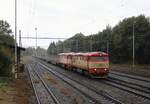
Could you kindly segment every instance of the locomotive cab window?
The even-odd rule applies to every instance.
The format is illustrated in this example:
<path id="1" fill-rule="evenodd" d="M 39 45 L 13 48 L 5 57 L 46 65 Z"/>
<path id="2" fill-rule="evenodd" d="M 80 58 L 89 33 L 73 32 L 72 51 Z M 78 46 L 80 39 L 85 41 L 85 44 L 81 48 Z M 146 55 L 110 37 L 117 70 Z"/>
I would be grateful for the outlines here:
<path id="1" fill-rule="evenodd" d="M 90 60 L 108 60 L 108 56 L 93 56 L 88 59 Z"/>

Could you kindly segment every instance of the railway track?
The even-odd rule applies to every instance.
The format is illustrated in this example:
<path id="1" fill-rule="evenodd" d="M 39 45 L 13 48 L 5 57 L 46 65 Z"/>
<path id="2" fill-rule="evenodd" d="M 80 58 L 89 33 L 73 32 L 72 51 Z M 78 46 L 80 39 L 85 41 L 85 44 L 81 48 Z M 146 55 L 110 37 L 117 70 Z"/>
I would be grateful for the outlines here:
<path id="1" fill-rule="evenodd" d="M 149 93 L 142 90 L 140 90 L 136 88 L 129 86 L 130 85 L 120 83 L 116 81 L 110 80 L 106 80 L 104 81 L 100 81 L 103 83 L 111 86 L 117 88 L 128 92 L 136 95 L 137 96 L 142 97 L 142 98 L 150 100 L 150 94 Z"/>
<path id="2" fill-rule="evenodd" d="M 115 75 L 129 78 L 134 79 L 141 81 L 147 82 L 150 83 L 150 78 L 143 77 L 135 75 L 131 75 L 124 73 L 114 71 L 110 71 L 110 75 L 111 74 Z"/>
<path id="3" fill-rule="evenodd" d="M 50 68 L 47 66 L 41 63 L 38 63 L 47 70 L 54 75 L 68 84 L 79 91 L 83 94 L 90 98 L 91 100 L 92 98 L 92 101 L 98 104 L 103 103 L 108 104 L 112 104 L 110 103 L 115 104 L 123 104 L 122 102 L 114 98 L 106 92 L 104 91 L 97 91 L 95 87 L 94 89 L 94 87 L 83 83 L 73 79 L 73 78 L 70 77 L 65 75 L 65 74 L 62 73 L 55 70 L 55 71 Z M 87 89 L 87 93 L 85 90 L 83 92 L 83 89 Z M 93 93 L 94 96 L 91 96 L 90 93 Z"/>
<path id="4" fill-rule="evenodd" d="M 109 78 L 103 81 L 101 80 L 102 81 L 96 80 L 96 81 L 101 83 L 101 82 L 105 84 L 119 89 L 130 93 L 133 94 L 138 97 L 142 98 L 144 100 L 148 100 L 149 103 L 150 101 L 150 92 L 149 88 L 150 90 L 149 86 L 147 86 L 134 82 L 132 82 L 120 79 L 119 78 L 109 77 Z M 123 75 L 124 77 L 130 78 L 141 81 L 145 81 L 147 83 L 148 81 L 149 80 L 140 79 L 139 80 L 138 75 L 135 79 L 133 76 L 129 75 L 131 77 L 128 77 L 128 75 L 126 76 Z M 89 87 L 92 88 L 92 87 L 95 88 L 92 86 Z M 120 75 L 121 77 L 122 75 L 122 74 Z"/>
<path id="5" fill-rule="evenodd" d="M 150 87 L 149 87 L 135 83 L 130 82 L 126 81 L 125 81 L 122 79 L 115 78 L 111 77 L 108 77 L 107 81 L 109 81 L 123 85 L 128 87 L 131 88 L 144 92 L 148 94 L 150 94 Z"/>
<path id="6" fill-rule="evenodd" d="M 27 67 L 30 79 L 32 84 L 33 90 L 34 90 L 37 101 L 37 104 L 61 104 L 59 101 L 48 87 L 47 85 L 44 81 L 40 76 L 36 70 L 34 69 L 35 67 L 34 68 L 32 64 L 32 68 L 31 65 L 27 65 L 26 67 Z"/>
<path id="7" fill-rule="evenodd" d="M 148 79 L 147 77 L 144 81 L 144 79 L 145 78 L 138 76 L 135 77 L 131 75 L 123 74 L 125 73 L 116 72 L 114 73 L 113 71 L 113 74 L 116 76 L 110 75 L 112 76 L 107 77 L 109 78 L 105 80 L 107 81 L 103 81 L 103 83 L 108 84 L 110 85 L 129 92 L 131 93 L 135 93 L 134 94 L 145 98 L 149 100 L 150 100 L 150 83 L 148 83 Z M 112 75 L 112 71 L 111 73 Z M 141 78 L 142 78 L 143 78 L 142 80 Z"/>

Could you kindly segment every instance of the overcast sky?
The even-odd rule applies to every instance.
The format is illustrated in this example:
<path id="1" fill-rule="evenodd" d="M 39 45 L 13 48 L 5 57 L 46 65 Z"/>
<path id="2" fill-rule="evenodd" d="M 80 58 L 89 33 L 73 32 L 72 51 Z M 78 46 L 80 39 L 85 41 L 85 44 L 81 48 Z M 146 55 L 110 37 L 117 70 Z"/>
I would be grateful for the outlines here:
<path id="1" fill-rule="evenodd" d="M 72 36 L 77 33 L 81 32 L 85 35 L 88 35 L 96 33 L 101 30 L 105 29 L 106 25 L 114 26 L 121 20 L 126 17 L 136 16 L 142 14 L 147 15 L 145 16 L 150 16 L 150 0 L 18 0 L 18 7 L 17 5 L 18 12 L 17 19 L 18 29 L 22 30 L 22 36 L 35 36 L 35 27 L 37 27 L 38 36 L 57 38 L 57 37 L 61 38 L 68 38 Z M 0 0 L 0 20 L 4 20 L 8 21 L 11 26 L 12 27 L 14 33 L 14 4 L 15 0 Z M 52 40 L 38 40 L 38 45 L 46 48 Z M 35 44 L 35 40 L 22 40 L 24 46 L 34 46 Z"/>

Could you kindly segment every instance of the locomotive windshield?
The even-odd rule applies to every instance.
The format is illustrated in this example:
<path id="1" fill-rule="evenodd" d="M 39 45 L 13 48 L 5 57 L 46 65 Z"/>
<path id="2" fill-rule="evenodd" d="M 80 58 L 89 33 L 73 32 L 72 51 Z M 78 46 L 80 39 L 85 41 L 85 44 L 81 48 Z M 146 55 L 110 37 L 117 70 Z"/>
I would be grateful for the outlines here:
<path id="1" fill-rule="evenodd" d="M 93 56 L 89 58 L 91 59 L 89 60 L 108 60 L 108 56 Z"/>

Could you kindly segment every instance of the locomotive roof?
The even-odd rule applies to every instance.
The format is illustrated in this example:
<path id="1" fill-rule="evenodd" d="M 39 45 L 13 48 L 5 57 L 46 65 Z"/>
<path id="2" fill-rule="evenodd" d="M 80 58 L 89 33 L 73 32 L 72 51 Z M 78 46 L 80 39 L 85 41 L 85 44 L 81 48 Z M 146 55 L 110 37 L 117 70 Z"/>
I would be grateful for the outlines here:
<path id="1" fill-rule="evenodd" d="M 108 54 L 100 51 L 96 52 L 89 52 L 81 53 L 83 52 L 77 53 L 72 52 L 68 53 L 61 53 L 58 55 L 73 55 L 77 56 L 75 55 L 86 56 L 108 56 Z"/>
<path id="2" fill-rule="evenodd" d="M 61 53 L 57 55 L 73 55 L 74 53 L 75 52 L 70 52 L 68 53 Z"/>
<path id="3" fill-rule="evenodd" d="M 108 54 L 103 52 L 99 52 L 101 51 L 97 52 L 87 52 L 83 55 L 88 56 L 108 56 Z"/>

